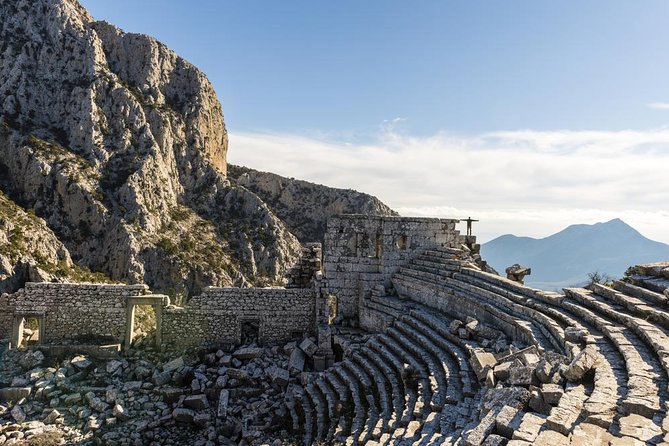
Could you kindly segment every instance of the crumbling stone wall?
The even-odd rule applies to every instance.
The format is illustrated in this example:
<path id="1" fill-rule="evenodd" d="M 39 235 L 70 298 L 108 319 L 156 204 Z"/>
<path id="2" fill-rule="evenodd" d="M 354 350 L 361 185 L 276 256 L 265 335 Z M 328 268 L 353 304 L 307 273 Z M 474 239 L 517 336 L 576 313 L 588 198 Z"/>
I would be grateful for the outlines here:
<path id="1" fill-rule="evenodd" d="M 452 247 L 456 248 L 465 243 L 467 239 L 454 228 L 460 220 L 448 219 L 393 217 L 373 217 L 361 215 L 344 215 L 330 218 L 325 238 L 324 270 L 327 286 L 322 292 L 337 296 L 338 304 L 338 314 L 345 317 L 353 317 L 357 315 L 361 298 L 369 297 L 372 288 L 379 283 L 390 288 L 392 275 L 405 265 L 419 252 L 429 249 Z"/>
<path id="2" fill-rule="evenodd" d="M 163 313 L 163 344 L 168 347 L 177 348 L 196 347 L 207 342 L 240 343 L 242 334 L 242 326 L 245 322 L 259 325 L 258 341 L 262 343 L 288 340 L 294 335 L 315 332 L 315 291 L 311 288 L 304 289 L 266 288 L 207 288 L 203 294 L 193 297 L 185 307 L 167 307 Z"/>
<path id="3" fill-rule="evenodd" d="M 27 283 L 24 288 L 11 295 L 5 295 L 9 308 L 9 330 L 12 330 L 14 318 L 19 316 L 32 315 L 43 318 L 44 341 L 48 342 L 74 339 L 88 336 L 110 336 L 120 341 L 125 337 L 126 322 L 126 302 L 129 297 L 140 296 L 148 293 L 148 286 L 144 285 L 64 284 L 60 283 Z"/>
<path id="4" fill-rule="evenodd" d="M 8 298 L 10 297 L 6 294 L 0 295 L 0 339 L 8 339 L 11 335 L 13 315 L 13 309 L 9 305 Z"/>

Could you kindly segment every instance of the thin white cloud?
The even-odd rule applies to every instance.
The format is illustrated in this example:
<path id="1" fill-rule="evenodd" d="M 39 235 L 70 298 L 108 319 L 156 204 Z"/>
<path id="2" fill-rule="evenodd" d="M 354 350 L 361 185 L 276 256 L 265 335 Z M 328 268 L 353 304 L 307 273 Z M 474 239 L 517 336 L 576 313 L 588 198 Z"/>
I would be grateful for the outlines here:
<path id="1" fill-rule="evenodd" d="M 653 109 L 664 110 L 669 110 L 669 103 L 665 102 L 652 102 L 647 104 L 648 107 Z"/>
<path id="2" fill-rule="evenodd" d="M 480 235 L 486 238 L 506 232 L 522 235 L 545 236 L 573 223 L 592 223 L 620 217 L 649 237 L 669 242 L 669 214 L 667 210 L 669 187 L 666 168 L 669 164 L 669 129 L 661 128 L 642 131 L 601 132 L 597 131 L 509 131 L 467 136 L 444 132 L 428 137 L 412 137 L 387 129 L 371 144 L 337 142 L 291 134 L 232 133 L 229 157 L 231 163 L 342 188 L 352 188 L 372 194 L 405 215 L 414 214 L 480 218 Z"/>

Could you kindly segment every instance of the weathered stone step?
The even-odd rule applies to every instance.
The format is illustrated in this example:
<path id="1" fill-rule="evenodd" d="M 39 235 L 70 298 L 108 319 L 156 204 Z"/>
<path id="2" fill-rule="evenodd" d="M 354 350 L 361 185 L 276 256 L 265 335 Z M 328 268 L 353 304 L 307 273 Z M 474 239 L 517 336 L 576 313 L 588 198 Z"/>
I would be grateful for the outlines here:
<path id="1" fill-rule="evenodd" d="M 441 364 L 443 368 L 446 381 L 446 391 L 444 395 L 444 403 L 455 404 L 463 398 L 463 392 L 462 371 L 468 371 L 460 368 L 457 361 L 458 355 L 461 355 L 461 360 L 468 367 L 466 357 L 464 352 L 455 352 L 461 349 L 445 339 L 438 336 L 438 334 L 418 320 L 410 316 L 403 316 L 402 323 L 413 328 L 416 339 L 432 352 Z"/>
<path id="2" fill-rule="evenodd" d="M 327 417 L 329 421 L 327 432 L 325 436 L 325 442 L 332 442 L 338 423 L 338 416 L 336 412 L 336 393 L 330 386 L 327 380 L 320 376 L 315 383 L 326 400 L 327 406 Z"/>
<path id="3" fill-rule="evenodd" d="M 367 404 L 366 399 L 364 396 L 365 390 L 360 387 L 360 383 L 353 374 L 339 364 L 337 364 L 333 369 L 336 374 L 338 375 L 342 382 L 346 383 L 349 387 L 352 397 L 354 412 L 354 416 L 351 425 L 349 438 L 353 439 L 354 444 L 357 444 L 358 439 L 362 433 L 367 415 Z"/>
<path id="4" fill-rule="evenodd" d="M 589 291 L 582 289 L 565 289 L 566 295 L 577 301 L 580 305 L 565 300 L 562 305 L 574 313 L 579 314 L 592 323 L 613 342 L 624 358 L 628 377 L 627 387 L 629 391 L 623 401 L 623 410 L 627 413 L 637 414 L 651 418 L 655 412 L 660 410 L 660 395 L 666 395 L 666 379 L 663 379 L 661 365 L 648 348 L 630 329 L 602 316 L 599 307 Z"/>
<path id="5" fill-rule="evenodd" d="M 380 421 L 379 412 L 382 410 L 379 401 L 377 401 L 372 392 L 373 384 L 371 379 L 360 365 L 355 361 L 348 359 L 342 362 L 343 367 L 349 371 L 358 381 L 362 390 L 361 397 L 365 399 L 367 403 L 367 413 L 364 422 L 363 428 L 357 440 L 364 445 L 376 432 L 377 425 Z"/>
<path id="6" fill-rule="evenodd" d="M 389 364 L 394 370 L 398 380 L 401 380 L 405 398 L 404 410 L 400 419 L 400 424 L 406 426 L 414 417 L 414 410 L 417 399 L 417 393 L 412 385 L 407 386 L 403 376 L 403 365 L 401 361 L 382 344 L 376 339 L 372 339 L 368 342 L 367 346 L 375 351 L 385 363 Z"/>
<path id="7" fill-rule="evenodd" d="M 429 373 L 426 367 L 414 357 L 412 353 L 399 343 L 395 337 L 389 335 L 390 332 L 396 332 L 395 328 L 391 328 L 385 333 L 377 336 L 377 340 L 382 343 L 404 363 L 408 364 L 414 369 L 415 373 L 419 377 L 418 382 L 418 393 L 419 399 L 418 401 L 416 415 L 424 416 L 429 412 L 432 399 L 432 392 L 430 380 L 428 379 Z"/>
<path id="8" fill-rule="evenodd" d="M 347 404 L 353 400 L 348 385 L 344 384 L 337 374 L 331 368 L 324 373 L 323 377 L 335 391 L 339 400 L 344 404 Z M 335 436 L 340 436 L 344 438 L 350 435 L 351 421 L 349 414 L 345 413 L 340 415 L 338 420 L 339 422 L 338 426 L 335 430 Z"/>
<path id="9" fill-rule="evenodd" d="M 442 258 L 451 259 L 457 258 L 457 256 L 462 256 L 465 252 L 462 248 L 443 247 L 439 247 L 439 248 L 427 250 L 424 252 L 426 255 L 430 255 Z"/>
<path id="10" fill-rule="evenodd" d="M 405 394 L 401 377 L 397 374 L 396 370 L 391 367 L 387 363 L 376 351 L 368 347 L 361 349 L 360 354 L 365 357 L 381 371 L 388 382 L 390 383 L 392 391 L 391 392 L 394 411 L 394 416 L 389 423 L 389 429 L 396 429 L 399 422 L 402 417 L 405 410 Z"/>
<path id="11" fill-rule="evenodd" d="M 539 324 L 542 332 L 551 342 L 554 348 L 559 352 L 564 353 L 565 344 L 564 327 L 564 322 L 560 318 L 556 319 L 542 310 L 545 306 L 544 301 L 537 301 L 536 299 L 521 295 L 505 289 L 499 285 L 467 274 L 455 274 L 453 278 L 466 283 L 474 287 L 469 290 L 474 293 L 492 301 L 503 302 L 507 304 L 504 306 L 515 314 L 519 314 L 534 320 Z"/>
<path id="12" fill-rule="evenodd" d="M 386 304 L 383 300 L 385 298 L 380 298 L 372 296 L 368 299 L 365 299 L 364 303 L 367 307 L 381 313 L 376 316 L 384 317 L 387 321 L 387 325 L 392 324 L 392 321 L 401 315 L 404 312 Z"/>
<path id="13" fill-rule="evenodd" d="M 469 345 L 459 338 L 451 334 L 446 324 L 436 316 L 422 311 L 412 311 L 411 314 L 415 319 L 415 321 L 407 320 L 407 322 L 412 324 L 417 328 L 428 334 L 433 330 L 438 336 L 431 335 L 430 338 L 438 342 L 440 346 L 450 352 L 457 363 L 462 385 L 462 391 L 464 396 L 474 396 L 477 382 L 469 365 L 469 357 L 468 350 L 476 345 Z"/>
<path id="14" fill-rule="evenodd" d="M 437 270 L 423 266 L 412 265 L 408 267 L 401 267 L 398 273 L 408 276 L 413 277 L 420 280 L 425 280 L 433 282 L 439 284 L 444 278 L 452 277 L 453 273 L 445 274 L 441 274 L 439 270 Z"/>
<path id="15" fill-rule="evenodd" d="M 432 361 L 433 365 L 436 369 L 433 373 L 438 382 L 441 401 L 438 407 L 440 411 L 444 403 L 456 403 L 459 399 L 459 373 L 455 375 L 453 369 L 455 365 L 449 353 L 440 347 L 412 324 L 408 323 L 408 319 L 414 319 L 410 316 L 406 315 L 395 323 L 396 328 L 400 331 L 419 348 L 420 348 L 428 354 Z"/>
<path id="16" fill-rule="evenodd" d="M 327 432 L 326 426 L 328 421 L 327 416 L 327 404 L 324 397 L 317 386 L 316 387 L 313 383 L 306 386 L 305 390 L 307 395 L 311 400 L 312 405 L 316 413 L 316 425 L 317 429 L 315 439 L 324 439 Z"/>
<path id="17" fill-rule="evenodd" d="M 657 308 L 657 304 L 647 304 L 645 300 L 635 297 L 626 295 L 614 289 L 598 284 L 593 284 L 593 291 L 596 295 L 604 297 L 614 303 L 624 308 L 628 311 L 647 320 L 658 324 L 666 331 L 669 327 L 669 313 L 665 310 Z"/>
<path id="18" fill-rule="evenodd" d="M 395 339 L 404 345 L 407 350 L 415 352 L 428 369 L 430 382 L 432 391 L 432 410 L 441 410 L 446 399 L 445 397 L 447 386 L 446 376 L 444 368 L 437 356 L 432 353 L 426 343 L 420 341 L 421 335 L 417 333 L 412 327 L 398 320 L 395 323 L 394 330 L 388 330 L 388 334 L 396 334 Z M 429 340 L 422 338 L 429 343 Z"/>
<path id="19" fill-rule="evenodd" d="M 665 308 L 669 306 L 669 298 L 663 294 L 622 281 L 614 281 L 613 284 L 614 289 L 627 295 L 639 298 L 653 305 L 658 305 Z"/>
<path id="20" fill-rule="evenodd" d="M 669 289 L 669 280 L 664 278 L 646 275 L 632 275 L 627 278 L 633 283 L 633 284 L 646 289 L 660 294 L 664 294 L 665 290 Z"/>
<path id="21" fill-rule="evenodd" d="M 611 342 L 597 331 L 591 328 L 590 331 L 596 348 L 603 357 L 595 369 L 594 386 L 592 391 L 583 406 L 584 421 L 608 429 L 613 424 L 617 409 L 622 402 L 627 392 L 626 384 L 627 376 L 623 358 Z"/>
<path id="22" fill-rule="evenodd" d="M 443 285 L 436 285 L 432 283 L 418 280 L 397 273 L 392 279 L 394 285 L 399 294 L 426 306 L 463 320 L 469 316 L 503 331 L 509 338 L 521 340 L 527 344 L 541 346 L 541 344 L 553 346 L 551 342 L 529 321 L 517 318 L 494 305 L 486 301 L 481 301 L 469 292 L 457 286 Z M 541 340 L 537 339 L 537 334 Z"/>
<path id="23" fill-rule="evenodd" d="M 393 417 L 393 410 L 388 389 L 392 387 L 387 379 L 374 363 L 370 361 L 360 353 L 356 352 L 351 359 L 357 362 L 359 366 L 363 368 L 370 377 L 376 386 L 376 394 L 381 411 L 378 416 L 382 419 L 382 423 L 380 427 L 381 432 L 387 432 L 390 421 Z"/>
<path id="24" fill-rule="evenodd" d="M 303 436 L 303 444 L 306 446 L 311 446 L 313 442 L 314 438 L 314 425 L 315 421 L 313 412 L 314 412 L 311 400 L 307 395 L 303 388 L 299 395 L 299 400 L 303 415 L 304 419 Z"/>

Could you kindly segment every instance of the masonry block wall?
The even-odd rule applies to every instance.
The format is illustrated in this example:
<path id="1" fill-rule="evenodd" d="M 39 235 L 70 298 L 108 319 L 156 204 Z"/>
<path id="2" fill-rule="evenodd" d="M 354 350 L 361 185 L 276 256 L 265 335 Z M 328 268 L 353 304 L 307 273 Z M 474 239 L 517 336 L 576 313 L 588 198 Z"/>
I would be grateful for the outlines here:
<path id="1" fill-rule="evenodd" d="M 194 297 L 183 307 L 168 306 L 163 313 L 163 344 L 168 347 L 177 348 L 196 347 L 206 342 L 240 343 L 242 334 L 242 325 L 246 323 L 257 324 L 259 328 L 258 337 L 259 342 L 264 343 L 289 340 L 294 335 L 315 332 L 315 293 L 313 288 L 300 289 L 270 288 L 207 288 L 203 294 Z"/>
<path id="2" fill-rule="evenodd" d="M 346 317 L 358 315 L 361 299 L 369 296 L 371 288 L 377 284 L 391 285 L 391 277 L 402 266 L 407 264 L 411 258 L 421 251 L 443 247 L 458 247 L 467 240 L 454 228 L 460 220 L 448 219 L 396 217 L 374 217 L 359 215 L 343 215 L 329 219 L 325 240 L 324 270 L 327 286 L 323 292 L 337 296 L 338 306 L 338 313 Z"/>
<path id="3" fill-rule="evenodd" d="M 10 311 L 11 325 L 15 318 L 23 316 L 43 318 L 44 342 L 75 339 L 90 336 L 110 336 L 120 341 L 125 337 L 126 322 L 126 302 L 129 297 L 148 294 L 148 286 L 142 285 L 64 284 L 60 283 L 27 283 L 24 288 L 13 294 L 6 296 Z"/>
<path id="4" fill-rule="evenodd" d="M 8 339 L 11 334 L 13 319 L 13 309 L 9 305 L 9 295 L 5 294 L 0 295 L 0 339 Z"/>

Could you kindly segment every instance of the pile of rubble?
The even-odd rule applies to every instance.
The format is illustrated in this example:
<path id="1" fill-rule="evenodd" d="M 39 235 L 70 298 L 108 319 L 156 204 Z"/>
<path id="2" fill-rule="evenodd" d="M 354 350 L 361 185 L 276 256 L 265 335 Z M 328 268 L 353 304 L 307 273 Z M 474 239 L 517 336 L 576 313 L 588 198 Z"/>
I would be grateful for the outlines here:
<path id="1" fill-rule="evenodd" d="M 150 445 L 191 445 L 259 444 L 279 438 L 291 443 L 290 420 L 284 400 L 285 391 L 289 384 L 297 383 L 301 372 L 309 367 L 309 359 L 315 350 L 314 339 L 306 338 L 299 343 L 291 342 L 281 346 L 259 347 L 254 344 L 239 347 L 225 346 L 191 359 L 148 350 L 133 350 L 128 356 L 101 362 L 83 354 L 62 359 L 48 358 L 40 351 L 9 350 L 3 353 L 0 369 L 0 445 L 21 444 L 61 444 Z"/>

